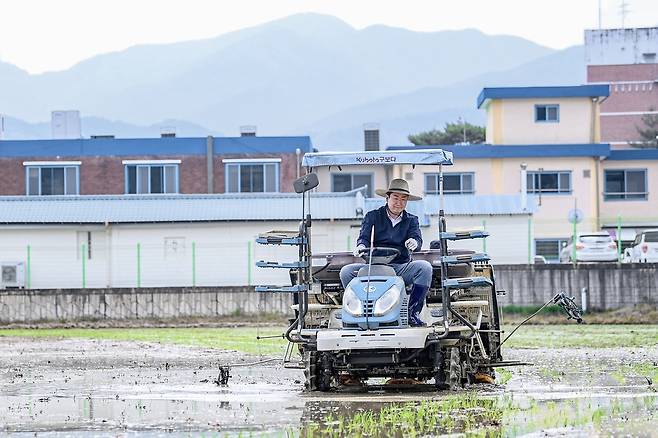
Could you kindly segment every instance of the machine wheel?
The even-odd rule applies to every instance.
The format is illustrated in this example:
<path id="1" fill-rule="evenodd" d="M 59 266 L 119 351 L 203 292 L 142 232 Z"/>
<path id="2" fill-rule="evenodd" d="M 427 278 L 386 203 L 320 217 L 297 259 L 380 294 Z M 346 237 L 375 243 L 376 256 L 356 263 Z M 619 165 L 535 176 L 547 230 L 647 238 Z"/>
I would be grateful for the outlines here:
<path id="1" fill-rule="evenodd" d="M 320 391 L 325 392 L 330 390 L 332 381 L 332 375 L 330 371 L 330 366 L 329 359 L 326 355 L 322 355 L 316 351 L 305 350 L 303 355 L 304 361 L 305 389 L 308 391 Z"/>
<path id="2" fill-rule="evenodd" d="M 454 347 L 450 349 L 450 356 L 448 372 L 448 383 L 451 390 L 456 390 L 462 386 L 461 371 L 461 367 L 459 349 L 460 348 Z"/>
<path id="3" fill-rule="evenodd" d="M 438 345 L 436 346 L 435 357 L 435 371 L 434 375 L 435 383 L 435 388 L 440 391 L 449 389 L 449 385 L 446 381 L 446 367 L 444 357 L 445 357 L 443 352 Z"/>

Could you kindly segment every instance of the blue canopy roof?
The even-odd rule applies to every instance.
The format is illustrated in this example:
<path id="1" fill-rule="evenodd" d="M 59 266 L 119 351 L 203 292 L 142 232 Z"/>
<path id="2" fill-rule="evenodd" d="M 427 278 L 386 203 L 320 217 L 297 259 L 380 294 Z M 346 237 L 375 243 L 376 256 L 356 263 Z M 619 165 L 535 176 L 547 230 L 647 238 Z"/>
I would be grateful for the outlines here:
<path id="1" fill-rule="evenodd" d="M 422 145 L 417 147 L 420 149 L 429 149 L 436 148 L 453 153 L 456 159 L 499 158 L 530 157 L 606 157 L 610 155 L 610 145 L 606 143 L 593 143 L 591 144 L 547 144 L 525 145 L 496 145 L 484 144 L 462 145 Z M 414 146 L 391 146 L 386 150 L 395 151 L 401 149 L 410 149 Z"/>

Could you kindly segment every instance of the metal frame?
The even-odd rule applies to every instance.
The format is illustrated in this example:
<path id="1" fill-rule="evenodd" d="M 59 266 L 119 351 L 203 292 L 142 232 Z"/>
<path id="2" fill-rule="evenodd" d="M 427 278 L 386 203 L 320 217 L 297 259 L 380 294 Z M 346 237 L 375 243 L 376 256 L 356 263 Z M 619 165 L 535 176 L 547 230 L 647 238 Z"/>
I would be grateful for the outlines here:
<path id="1" fill-rule="evenodd" d="M 281 161 L 278 159 L 270 159 L 270 161 L 267 159 L 260 160 L 248 161 L 243 160 L 231 161 L 224 160 L 223 162 L 225 170 L 225 193 L 280 193 L 280 175 Z M 241 183 L 240 170 L 243 165 L 253 166 L 260 165 L 263 167 L 263 192 L 243 192 L 241 189 Z M 275 191 L 265 191 L 266 186 L 265 167 L 267 165 L 274 165 L 275 171 Z M 237 191 L 233 192 L 229 192 L 229 167 L 237 167 L 238 171 L 238 184 Z"/>
<path id="2" fill-rule="evenodd" d="M 648 168 L 614 168 L 612 169 L 604 169 L 604 176 L 603 180 L 604 184 L 604 189 L 603 193 L 604 201 L 644 201 L 648 200 Z M 624 190 L 627 185 L 627 173 L 630 172 L 644 172 L 644 180 L 645 192 L 630 192 L 626 191 L 617 193 L 607 191 L 607 187 L 608 183 L 606 178 L 607 172 L 623 172 L 624 178 Z M 644 195 L 644 198 L 629 198 L 626 196 L 630 193 L 632 195 Z M 623 196 L 618 198 L 608 198 L 611 196 Z"/>
<path id="3" fill-rule="evenodd" d="M 150 194 L 176 194 L 180 193 L 180 169 L 178 163 L 155 163 L 143 163 L 139 164 L 133 163 L 126 163 L 124 166 L 124 176 L 125 194 L 133 194 L 129 192 L 129 167 L 135 167 L 135 194 L 141 195 Z M 154 167 L 162 167 L 163 185 L 164 191 L 161 193 L 152 193 L 151 188 L 151 169 Z M 168 167 L 173 167 L 175 170 L 175 192 L 166 192 L 167 181 L 166 168 Z M 140 192 L 139 179 L 139 168 L 148 168 L 148 191 L 144 192 Z"/>
<path id="4" fill-rule="evenodd" d="M 374 188 L 375 172 L 344 172 L 346 173 L 338 172 L 330 172 L 331 184 L 331 191 L 336 192 L 335 188 L 334 177 L 338 175 L 350 175 L 351 179 L 350 183 L 351 187 L 350 191 L 358 188 L 362 186 L 354 186 L 354 175 L 361 176 L 370 176 L 370 184 L 368 188 L 371 193 L 374 193 Z"/>
<path id="5" fill-rule="evenodd" d="M 65 165 L 43 164 L 36 165 L 32 164 L 25 165 L 25 192 L 27 196 L 75 196 L 80 194 L 80 165 Z M 50 169 L 60 168 L 64 169 L 64 193 L 61 195 L 43 195 L 41 183 L 42 181 L 42 170 L 47 168 Z M 75 169 L 76 175 L 76 188 L 75 193 L 69 194 L 67 188 L 68 190 L 67 176 L 66 178 L 67 169 Z M 29 181 L 30 179 L 29 174 L 31 169 L 38 169 L 38 194 L 30 194 L 30 185 Z"/>
<path id="6" fill-rule="evenodd" d="M 454 194 L 458 195 L 469 194 L 475 194 L 475 172 L 446 172 L 442 175 L 447 176 L 460 176 L 460 191 L 453 191 L 444 194 Z M 427 172 L 423 174 L 424 178 L 424 194 L 438 194 L 433 191 L 429 193 L 427 190 L 428 186 L 427 182 L 427 178 L 433 176 L 439 177 L 438 173 Z M 472 190 L 468 191 L 463 190 L 463 180 L 465 175 L 471 176 Z"/>
<path id="7" fill-rule="evenodd" d="M 568 195 L 573 193 L 573 170 L 528 170 L 526 178 L 532 177 L 532 187 L 528 186 L 528 194 L 554 195 Z M 541 177 L 546 174 L 557 174 L 557 186 L 556 191 L 541 190 Z M 561 174 L 567 174 L 569 177 L 569 190 L 561 190 L 560 177 Z M 539 189 L 535 185 L 535 177 L 539 176 Z"/>
<path id="8" fill-rule="evenodd" d="M 534 123 L 560 123 L 560 104 L 534 104 Z M 547 119 L 545 120 L 539 120 L 537 117 L 537 111 L 539 107 L 545 107 Z M 556 114 L 557 118 L 554 120 L 548 120 L 548 109 L 553 107 L 557 109 Z"/>

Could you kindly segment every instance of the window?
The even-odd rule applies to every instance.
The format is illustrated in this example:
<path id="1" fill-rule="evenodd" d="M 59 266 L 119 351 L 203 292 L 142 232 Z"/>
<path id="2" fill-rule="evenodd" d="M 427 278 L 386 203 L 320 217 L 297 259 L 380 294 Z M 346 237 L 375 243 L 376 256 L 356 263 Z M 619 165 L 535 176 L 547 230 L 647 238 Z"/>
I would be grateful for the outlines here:
<path id="1" fill-rule="evenodd" d="M 54 195 L 79 195 L 79 161 L 74 165 L 33 165 L 26 162 L 26 191 L 27 195 L 41 196 Z"/>
<path id="2" fill-rule="evenodd" d="M 445 194 L 474 194 L 474 173 L 443 173 L 443 189 Z M 439 194 L 439 173 L 425 173 L 425 194 Z"/>
<path id="3" fill-rule="evenodd" d="M 279 176 L 280 158 L 275 162 L 261 162 L 224 160 L 225 166 L 225 185 L 227 193 L 275 192 L 279 192 Z"/>
<path id="4" fill-rule="evenodd" d="M 634 170 L 604 170 L 605 183 L 604 190 L 604 200 L 646 200 L 648 195 L 647 190 L 647 176 L 646 169 Z"/>
<path id="5" fill-rule="evenodd" d="M 567 244 L 568 239 L 560 238 L 555 239 L 535 239 L 535 254 L 545 257 L 547 261 L 559 261 L 559 256 L 564 244 Z"/>
<path id="6" fill-rule="evenodd" d="M 550 105 L 535 105 L 535 122 L 551 122 L 555 123 L 559 122 L 559 105 L 555 104 Z"/>
<path id="7" fill-rule="evenodd" d="M 566 194 L 571 193 L 571 171 L 534 171 L 527 173 L 527 184 L 529 193 L 548 194 Z"/>
<path id="8" fill-rule="evenodd" d="M 127 194 L 161 194 L 178 193 L 179 189 L 179 179 L 178 164 L 159 164 L 154 163 L 128 164 L 130 162 L 123 161 L 126 166 L 125 185 Z"/>
<path id="9" fill-rule="evenodd" d="M 373 175 L 372 173 L 341 173 L 332 173 L 332 192 L 344 192 L 367 186 L 364 192 L 364 196 L 369 198 L 372 197 Z"/>

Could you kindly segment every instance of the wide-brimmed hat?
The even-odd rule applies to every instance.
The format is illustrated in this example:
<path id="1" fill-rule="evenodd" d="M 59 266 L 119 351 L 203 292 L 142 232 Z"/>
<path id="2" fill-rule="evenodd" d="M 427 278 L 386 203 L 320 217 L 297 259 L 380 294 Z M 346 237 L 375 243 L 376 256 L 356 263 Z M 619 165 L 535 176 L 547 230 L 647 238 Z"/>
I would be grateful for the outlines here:
<path id="1" fill-rule="evenodd" d="M 375 193 L 380 196 L 386 197 L 390 193 L 397 193 L 407 195 L 409 196 L 408 200 L 412 201 L 416 200 L 420 200 L 423 198 L 420 196 L 414 195 L 410 193 L 408 183 L 405 179 L 397 178 L 390 181 L 388 189 L 379 189 L 375 190 Z"/>

